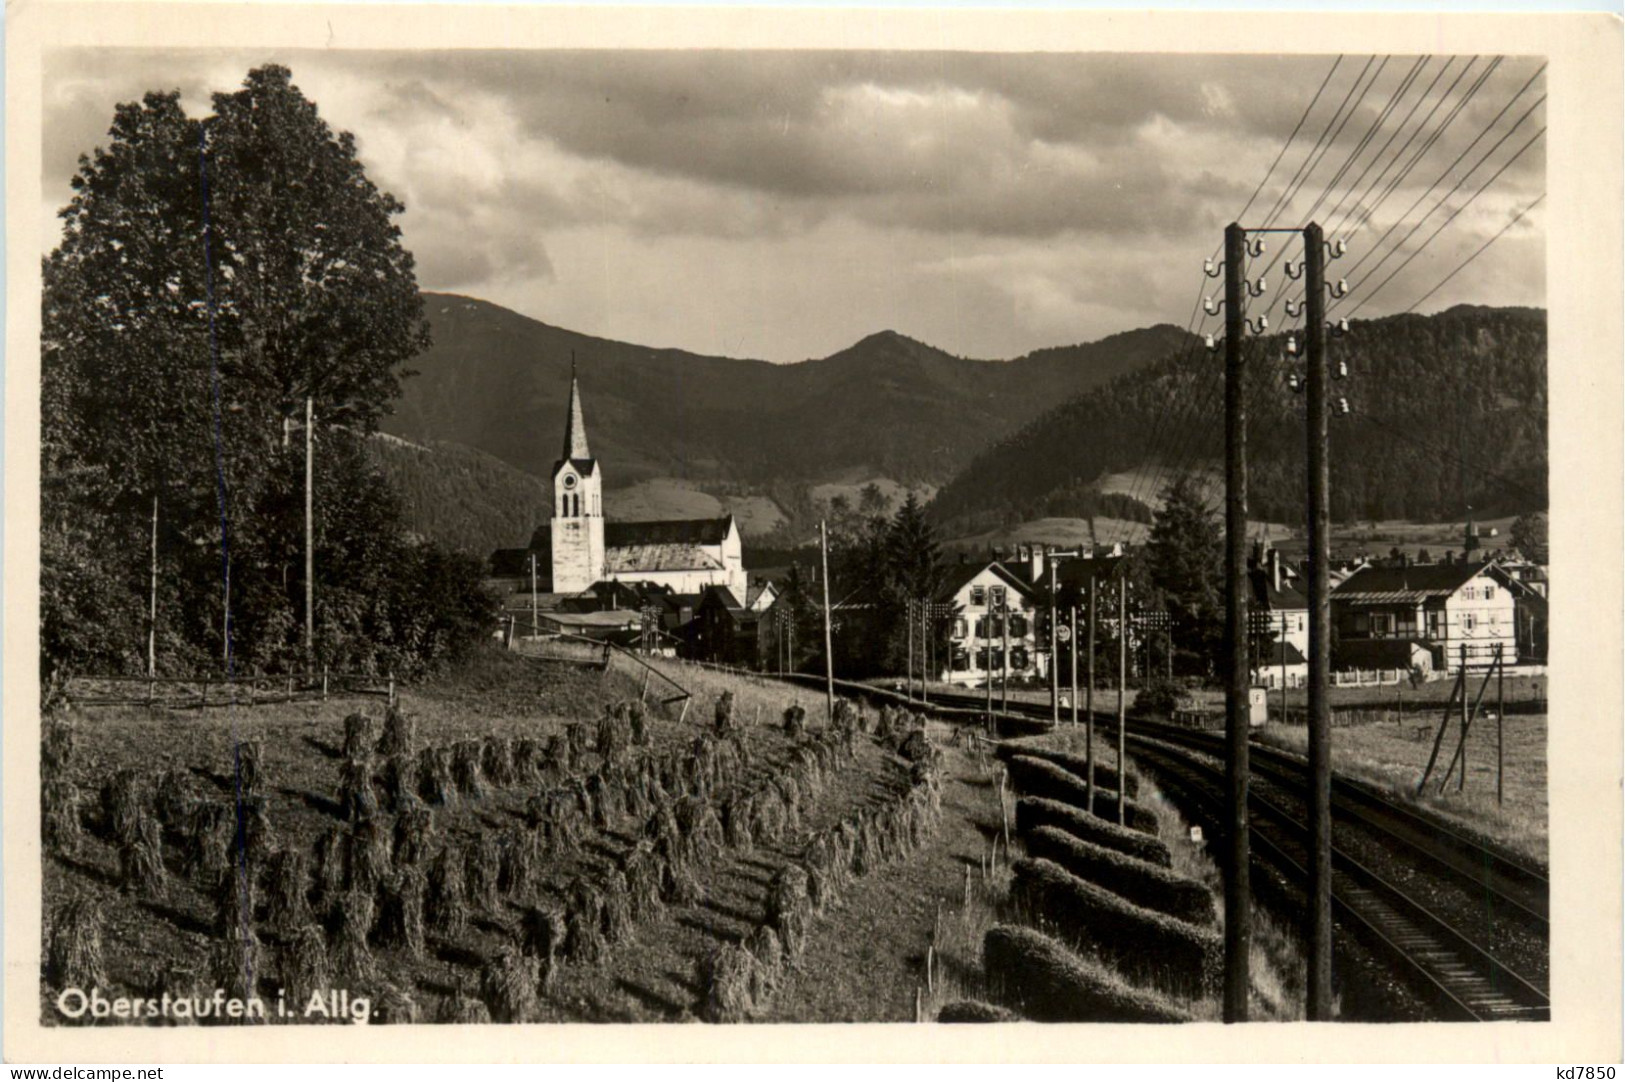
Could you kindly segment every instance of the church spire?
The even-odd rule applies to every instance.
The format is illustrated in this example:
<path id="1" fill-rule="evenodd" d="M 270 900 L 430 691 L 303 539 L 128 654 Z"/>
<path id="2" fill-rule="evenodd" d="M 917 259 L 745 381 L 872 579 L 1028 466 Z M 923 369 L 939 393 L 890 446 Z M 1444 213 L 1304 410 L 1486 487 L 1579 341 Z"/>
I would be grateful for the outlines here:
<path id="1" fill-rule="evenodd" d="M 572 364 L 569 408 L 563 446 L 563 458 L 567 460 L 574 459 L 586 459 L 590 457 L 585 429 L 574 355 L 572 350 Z"/>

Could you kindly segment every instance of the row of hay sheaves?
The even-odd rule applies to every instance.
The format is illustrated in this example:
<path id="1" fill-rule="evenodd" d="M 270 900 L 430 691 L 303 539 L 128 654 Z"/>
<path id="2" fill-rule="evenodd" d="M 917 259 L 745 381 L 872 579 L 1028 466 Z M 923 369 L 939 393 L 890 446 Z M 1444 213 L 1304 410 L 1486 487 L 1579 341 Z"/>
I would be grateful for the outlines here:
<path id="1" fill-rule="evenodd" d="M 374 1021 L 423 1021 L 412 988 L 393 985 L 381 974 L 376 950 L 423 957 L 426 931 L 454 940 L 477 913 L 502 922 L 511 935 L 453 995 L 443 999 L 435 1021 L 514 1021 L 532 1018 L 559 965 L 600 961 L 606 948 L 666 906 L 692 903 L 702 893 L 695 868 L 726 850 L 791 843 L 800 830 L 801 810 L 819 794 L 829 774 L 854 756 L 854 734 L 869 720 L 843 702 L 831 727 L 810 731 L 800 706 L 786 711 L 783 725 L 794 746 L 779 765 L 763 762 L 734 721 L 731 694 L 716 703 L 713 725 L 679 750 L 654 751 L 640 703 L 608 707 L 592 733 L 580 722 L 545 741 L 494 736 L 419 749 L 411 716 L 391 707 L 375 739 L 372 719 L 357 713 L 344 720 L 335 823 L 309 847 L 280 843 L 269 812 L 263 748 L 253 741 L 236 746 L 231 803 L 197 794 L 189 773 L 116 771 L 100 787 L 99 808 L 89 809 L 68 768 L 75 761 L 76 731 L 65 716 L 48 720 L 43 745 L 44 838 L 49 849 L 70 857 L 81 846 L 86 819 L 117 849 L 119 889 L 156 902 L 188 889 L 204 892 L 212 904 L 211 942 L 204 964 L 180 958 L 153 979 L 172 995 L 209 994 L 216 986 L 241 999 L 256 994 L 265 975 L 294 1003 L 316 990 L 344 986 L 370 992 Z M 816 835 L 775 886 L 769 922 L 782 954 L 794 955 L 806 905 L 826 905 L 844 878 L 896 851 L 896 826 L 880 812 Z M 106 987 L 101 906 L 83 895 L 47 914 L 45 976 L 48 987 Z M 461 839 L 437 828 L 435 812 L 515 788 L 529 794 L 513 827 Z M 630 820 L 636 841 L 612 860 L 581 859 L 588 838 Z M 920 811 L 907 814 L 907 837 L 915 838 Z M 913 734 L 885 741 L 899 751 Z"/>
<path id="2" fill-rule="evenodd" d="M 1214 898 L 1207 886 L 1173 872 L 1169 848 L 1157 837 L 1157 813 L 1136 801 L 1137 779 L 1096 764 L 1092 807 L 1087 764 L 1083 758 L 1026 741 L 1009 741 L 998 749 L 1018 794 L 1015 826 L 1027 853 L 1013 864 L 1009 909 L 1014 921 L 989 928 L 983 940 L 983 968 L 991 1003 L 968 1001 L 948 1004 L 937 1015 L 940 1021 L 996 1021 L 1023 1017 L 1040 1021 L 1171 1022 L 1191 1020 L 1189 1003 L 1215 994 L 1222 971 L 1222 944 Z M 1123 826 L 1117 823 L 1120 784 L 1123 791 Z"/>

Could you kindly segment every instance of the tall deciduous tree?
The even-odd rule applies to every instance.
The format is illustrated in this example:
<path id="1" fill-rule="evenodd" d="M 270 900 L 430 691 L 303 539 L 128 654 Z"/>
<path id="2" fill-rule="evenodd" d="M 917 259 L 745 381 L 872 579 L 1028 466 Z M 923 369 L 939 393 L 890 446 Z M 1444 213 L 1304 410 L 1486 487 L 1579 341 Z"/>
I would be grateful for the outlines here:
<path id="1" fill-rule="evenodd" d="M 1519 553 L 1532 562 L 1543 565 L 1549 563 L 1548 520 L 1546 512 L 1532 512 L 1519 516 L 1510 527 L 1510 540 Z"/>
<path id="2" fill-rule="evenodd" d="M 365 177 L 352 135 L 332 132 L 283 66 L 250 71 L 240 91 L 214 96 L 212 117 L 188 118 L 176 93 L 153 93 L 116 109 L 108 145 L 81 159 L 59 246 L 45 261 L 42 346 L 43 636 L 48 657 L 84 664 L 129 664 L 143 640 L 153 500 L 159 501 L 161 620 L 170 664 L 185 667 L 221 657 L 225 584 L 229 583 L 235 657 L 254 668 L 294 664 L 303 597 L 303 433 L 290 431 L 309 395 L 315 404 L 318 630 L 324 655 L 408 669 L 484 618 L 483 603 L 452 580 L 478 573 L 406 541 L 398 510 L 358 442 L 391 409 L 403 364 L 429 344 L 422 302 L 396 220 L 404 207 Z M 438 604 L 473 604 L 462 615 L 432 612 Z M 438 583 L 424 590 L 409 576 L 422 573 Z"/>

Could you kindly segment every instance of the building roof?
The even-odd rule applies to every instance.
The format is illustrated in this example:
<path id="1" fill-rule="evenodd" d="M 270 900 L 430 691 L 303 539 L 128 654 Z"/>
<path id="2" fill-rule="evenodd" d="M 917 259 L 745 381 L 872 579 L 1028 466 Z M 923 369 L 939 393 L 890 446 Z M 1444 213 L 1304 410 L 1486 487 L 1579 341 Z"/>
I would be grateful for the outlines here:
<path id="1" fill-rule="evenodd" d="M 611 546 L 605 548 L 605 570 L 621 574 L 629 574 L 697 570 L 716 570 L 724 567 L 721 560 L 700 545 L 674 543 L 670 544 L 643 544 Z"/>
<path id="2" fill-rule="evenodd" d="M 1254 598 L 1265 610 L 1273 612 L 1299 610 L 1307 610 L 1309 604 L 1306 596 L 1294 586 L 1288 585 L 1284 580 L 1280 588 L 1276 587 L 1272 578 L 1267 571 L 1254 570 Z"/>
<path id="3" fill-rule="evenodd" d="M 610 610 L 604 611 L 581 613 L 551 612 L 544 615 L 543 620 L 567 630 L 586 629 L 616 629 L 640 626 L 642 617 L 639 612 L 631 610 Z"/>
<path id="4" fill-rule="evenodd" d="M 1265 668 L 1276 668 L 1283 665 L 1290 666 L 1303 665 L 1307 664 L 1307 660 L 1297 646 L 1290 642 L 1277 641 L 1269 645 L 1265 658 L 1260 664 Z"/>
<path id="5" fill-rule="evenodd" d="M 579 385 L 572 360 L 571 384 L 566 427 L 561 455 L 561 460 L 584 461 L 590 462 L 591 458 L 585 429 Z"/>
<path id="6" fill-rule="evenodd" d="M 990 570 L 1004 583 L 1025 597 L 1033 596 L 1033 589 L 1000 561 L 971 561 L 950 566 L 934 599 L 940 602 L 952 601 L 972 580 Z"/>
<path id="7" fill-rule="evenodd" d="M 673 544 L 715 546 L 723 544 L 733 527 L 733 516 L 726 515 L 719 518 L 689 519 L 628 522 L 607 521 L 605 525 L 605 541 L 607 549 L 640 545 L 660 545 Z"/>
<path id="8" fill-rule="evenodd" d="M 1452 595 L 1469 581 L 1494 567 L 1493 562 L 1478 562 L 1414 565 L 1395 567 L 1365 567 L 1336 586 L 1332 593 L 1333 599 L 1340 602 L 1365 605 L 1390 604 L 1412 604 L 1441 599 Z"/>

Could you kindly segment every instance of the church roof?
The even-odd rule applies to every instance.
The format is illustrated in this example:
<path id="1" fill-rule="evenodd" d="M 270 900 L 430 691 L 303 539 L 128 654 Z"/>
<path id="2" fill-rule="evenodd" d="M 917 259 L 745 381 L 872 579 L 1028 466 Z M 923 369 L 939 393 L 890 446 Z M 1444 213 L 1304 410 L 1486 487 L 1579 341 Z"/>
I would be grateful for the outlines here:
<path id="1" fill-rule="evenodd" d="M 729 534 L 732 526 L 732 515 L 719 518 L 631 522 L 605 522 L 605 542 L 608 549 L 644 545 L 671 545 L 714 546 L 722 544 Z"/>
<path id="2" fill-rule="evenodd" d="M 724 565 L 721 560 L 700 545 L 679 543 L 606 545 L 605 557 L 606 571 L 628 575 L 644 572 L 721 569 Z"/>
<path id="3" fill-rule="evenodd" d="M 561 459 L 587 461 L 591 459 L 585 428 L 579 386 L 572 360 L 570 398 Z"/>

